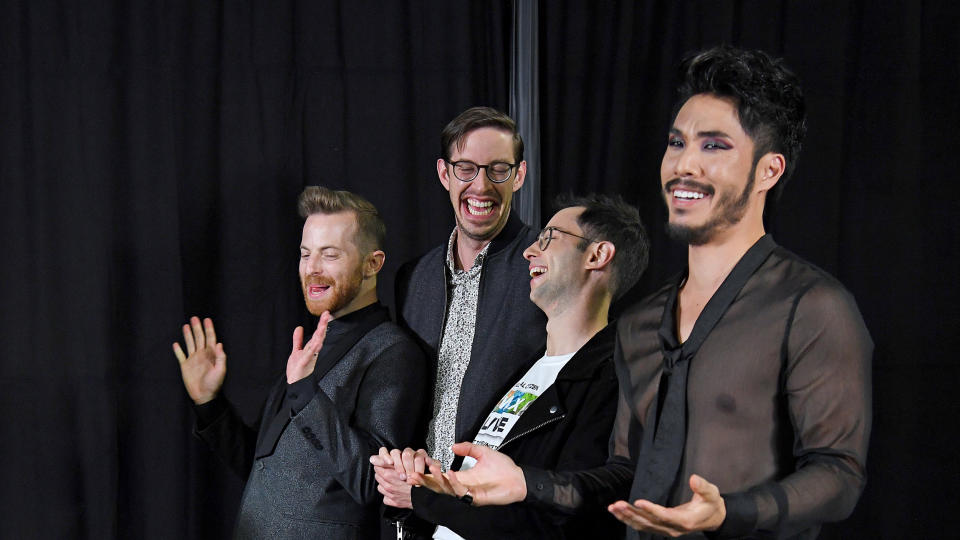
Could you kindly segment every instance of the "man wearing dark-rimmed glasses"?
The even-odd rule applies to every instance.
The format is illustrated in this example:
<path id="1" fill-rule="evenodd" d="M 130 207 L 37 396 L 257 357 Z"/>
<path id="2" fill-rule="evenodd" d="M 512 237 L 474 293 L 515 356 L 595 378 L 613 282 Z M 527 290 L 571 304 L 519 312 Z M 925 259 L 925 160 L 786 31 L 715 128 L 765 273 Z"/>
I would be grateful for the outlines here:
<path id="1" fill-rule="evenodd" d="M 610 304 L 634 285 L 647 265 L 649 244 L 637 210 L 619 198 L 595 195 L 560 201 L 560 209 L 524 253 L 529 269 L 529 299 L 547 315 L 545 348 L 532 356 L 537 361 L 503 390 L 487 410 L 484 423 L 468 440 L 489 449 L 496 449 L 520 465 L 548 469 L 589 469 L 603 465 L 608 457 L 608 443 L 617 408 L 618 385 L 613 361 L 615 325 L 607 324 Z M 371 459 L 384 501 L 389 505 L 411 509 L 415 516 L 438 527 L 419 530 L 411 537 L 450 540 L 467 538 L 620 538 L 624 528 L 600 504 L 565 513 L 522 503 L 504 507 L 470 507 L 470 495 L 445 484 L 439 465 L 430 461 L 423 450 L 381 451 Z M 498 337 L 505 339 L 529 329 L 504 328 Z M 433 475 L 405 474 L 421 467 L 428 462 Z M 473 465 L 468 457 L 457 470 L 466 471 Z M 396 480 L 402 470 L 406 480 Z"/>
<path id="2" fill-rule="evenodd" d="M 522 187 L 528 169 L 523 157 L 523 142 L 512 118 L 490 107 L 472 107 L 454 118 L 441 133 L 440 155 L 435 165 L 440 182 L 449 194 L 456 222 L 448 241 L 403 266 L 398 272 L 395 290 L 398 323 L 412 331 L 434 364 L 435 381 L 430 418 L 424 419 L 425 445 L 431 456 L 448 468 L 453 462 L 452 443 L 474 435 L 494 402 L 501 396 L 504 388 L 531 366 L 533 355 L 545 343 L 544 314 L 528 299 L 528 270 L 522 251 L 537 240 L 537 232 L 522 222 L 511 210 L 512 194 Z"/>

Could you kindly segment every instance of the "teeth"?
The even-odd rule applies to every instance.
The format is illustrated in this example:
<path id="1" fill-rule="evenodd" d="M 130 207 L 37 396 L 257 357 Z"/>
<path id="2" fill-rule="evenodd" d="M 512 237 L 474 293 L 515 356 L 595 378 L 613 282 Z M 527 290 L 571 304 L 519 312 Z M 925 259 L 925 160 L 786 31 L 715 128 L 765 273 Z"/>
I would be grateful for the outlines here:
<path id="1" fill-rule="evenodd" d="M 701 199 L 705 197 L 703 193 L 681 190 L 674 190 L 672 195 L 676 198 L 685 199 L 689 200 L 692 199 Z"/>
<path id="2" fill-rule="evenodd" d="M 531 277 L 535 277 L 542 274 L 546 272 L 546 268 L 545 267 L 541 267 L 537 266 L 539 267 L 534 267 L 530 268 L 529 273 Z"/>
<path id="3" fill-rule="evenodd" d="M 489 215 L 493 210 L 493 201 L 479 201 L 471 199 L 467 199 L 468 211 L 474 215 Z"/>

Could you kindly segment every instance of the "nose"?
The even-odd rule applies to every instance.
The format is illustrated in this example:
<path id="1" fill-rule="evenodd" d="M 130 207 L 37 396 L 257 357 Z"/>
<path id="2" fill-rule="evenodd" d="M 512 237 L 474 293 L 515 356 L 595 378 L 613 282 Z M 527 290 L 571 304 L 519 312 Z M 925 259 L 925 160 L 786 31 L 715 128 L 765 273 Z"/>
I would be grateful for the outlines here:
<path id="1" fill-rule="evenodd" d="M 304 261 L 303 269 L 307 275 L 319 273 L 320 265 L 320 257 L 317 255 L 310 255 Z"/>
<path id="2" fill-rule="evenodd" d="M 478 193 L 487 193 L 495 184 L 489 177 L 489 167 L 484 167 L 479 170 L 477 175 L 469 184 L 467 189 L 471 189 Z"/>
<path id="3" fill-rule="evenodd" d="M 700 166 L 698 153 L 696 148 L 691 145 L 686 145 L 675 155 L 674 170 L 675 177 L 696 177 L 700 176 Z"/>
<path id="4" fill-rule="evenodd" d="M 523 253 L 523 257 L 530 262 L 536 256 L 540 254 L 539 246 L 538 245 L 538 241 L 534 241 L 531 245 L 526 248 Z"/>

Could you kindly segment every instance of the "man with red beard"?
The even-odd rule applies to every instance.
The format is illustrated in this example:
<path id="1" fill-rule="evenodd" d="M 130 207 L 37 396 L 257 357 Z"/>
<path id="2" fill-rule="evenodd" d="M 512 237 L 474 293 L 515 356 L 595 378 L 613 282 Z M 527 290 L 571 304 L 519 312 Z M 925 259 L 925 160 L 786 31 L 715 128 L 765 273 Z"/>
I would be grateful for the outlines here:
<path id="1" fill-rule="evenodd" d="M 298 206 L 304 221 L 300 251 L 299 273 L 306 305 L 311 313 L 319 317 L 317 328 L 305 344 L 303 327 L 295 328 L 285 376 L 278 381 L 266 402 L 257 427 L 247 426 L 220 392 L 227 366 L 223 343 L 218 344 L 212 320 L 193 317 L 183 330 L 187 353 L 176 342 L 172 348 L 179 361 L 185 386 L 198 414 L 195 432 L 239 474 L 248 477 L 234 533 L 237 538 L 378 538 L 379 493 L 367 456 L 383 445 L 410 444 L 416 435 L 428 374 L 423 353 L 405 332 L 389 321 L 387 309 L 377 302 L 376 277 L 383 265 L 385 228 L 374 205 L 354 194 L 311 185 L 300 195 Z"/>
<path id="2" fill-rule="evenodd" d="M 529 367 L 534 353 L 545 344 L 544 315 L 527 297 L 528 267 L 521 253 L 537 239 L 537 231 L 527 226 L 511 211 L 512 195 L 523 185 L 528 169 L 523 157 L 523 142 L 512 118 L 490 107 L 474 107 L 458 115 L 442 130 L 437 171 L 440 182 L 448 192 L 456 221 L 448 241 L 400 268 L 396 282 L 398 322 L 414 334 L 434 366 L 435 380 L 431 413 L 424 421 L 427 434 L 425 449 L 446 468 L 454 460 L 450 447 L 456 441 L 473 436 L 503 390 Z"/>
<path id="3" fill-rule="evenodd" d="M 609 464 L 591 471 L 560 472 L 515 465 L 507 456 L 466 442 L 454 449 L 479 461 L 471 470 L 451 476 L 461 491 L 470 488 L 474 504 L 504 504 L 521 500 L 572 511 L 581 505 L 609 501 L 617 490 L 633 482 L 629 499 L 614 502 L 607 508 L 630 527 L 628 538 L 671 537 L 763 537 L 816 538 L 822 523 L 844 519 L 853 509 L 865 484 L 865 463 L 871 423 L 871 361 L 873 344 L 852 296 L 835 278 L 776 244 L 763 225 L 765 204 L 775 199 L 795 167 L 805 129 L 804 99 L 796 76 L 779 61 L 762 52 L 718 47 L 687 58 L 682 67 L 683 79 L 659 174 L 672 235 L 688 245 L 688 269 L 622 315 L 618 323 L 616 361 L 622 396 Z"/>

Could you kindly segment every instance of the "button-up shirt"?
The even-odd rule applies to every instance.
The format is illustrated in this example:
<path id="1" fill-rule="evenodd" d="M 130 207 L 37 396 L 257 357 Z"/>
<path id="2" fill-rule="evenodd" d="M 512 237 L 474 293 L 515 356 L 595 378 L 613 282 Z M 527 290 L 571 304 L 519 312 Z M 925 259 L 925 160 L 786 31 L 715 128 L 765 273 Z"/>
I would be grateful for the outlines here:
<path id="1" fill-rule="evenodd" d="M 437 373 L 433 404 L 433 416 L 428 427 L 427 442 L 427 452 L 446 468 L 452 463 L 454 456 L 450 447 L 454 442 L 459 395 L 464 375 L 470 361 L 476 321 L 478 297 L 482 266 L 490 244 L 486 245 L 475 258 L 472 268 L 466 271 L 456 268 L 454 254 L 457 231 L 455 227 L 447 245 L 447 312 L 438 355 Z"/>

